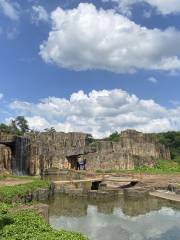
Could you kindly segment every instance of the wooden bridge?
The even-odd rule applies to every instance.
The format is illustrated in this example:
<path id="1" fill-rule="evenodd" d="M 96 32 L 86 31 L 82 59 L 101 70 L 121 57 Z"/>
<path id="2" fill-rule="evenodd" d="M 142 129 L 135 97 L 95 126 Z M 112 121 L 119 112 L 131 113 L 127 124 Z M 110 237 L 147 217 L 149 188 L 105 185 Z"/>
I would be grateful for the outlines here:
<path id="1" fill-rule="evenodd" d="M 62 180 L 52 181 L 56 184 L 62 184 L 75 183 L 79 183 L 94 182 L 100 182 L 105 181 L 112 182 L 116 182 L 121 183 L 119 182 L 125 183 L 138 182 L 139 180 L 135 178 L 119 178 L 113 177 L 115 178 L 111 177 L 100 177 L 96 178 L 92 178 L 77 180 Z"/>

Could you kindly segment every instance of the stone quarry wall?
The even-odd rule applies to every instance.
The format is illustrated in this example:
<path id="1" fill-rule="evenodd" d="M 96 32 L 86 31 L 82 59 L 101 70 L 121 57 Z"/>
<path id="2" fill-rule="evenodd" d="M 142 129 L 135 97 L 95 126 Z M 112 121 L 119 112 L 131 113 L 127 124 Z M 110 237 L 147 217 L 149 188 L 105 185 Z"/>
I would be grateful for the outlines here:
<path id="1" fill-rule="evenodd" d="M 14 141 L 14 136 L 12 134 L 8 134 L 1 132 L 0 133 L 0 173 L 6 171 L 11 171 L 11 166 L 12 154 L 12 150 L 10 146 L 8 145 L 10 144 Z M 5 145 L 6 143 L 7 145 Z"/>
<path id="2" fill-rule="evenodd" d="M 12 134 L 8 134 L 3 132 L 0 132 L 0 172 L 8 171 L 8 172 L 19 175 L 24 175 L 29 173 L 30 150 L 30 144 L 31 146 L 30 140 L 28 137 L 24 136 L 16 136 Z"/>
<path id="3" fill-rule="evenodd" d="M 62 133 L 64 132 L 56 133 L 29 133 L 23 137 L 11 136 L 5 136 L 0 134 L 0 145 L 3 141 L 11 145 L 10 147 L 3 144 L 0 149 L 0 169 L 11 169 L 14 173 L 18 173 L 34 175 L 39 175 L 44 173 L 48 169 L 56 168 L 61 169 L 67 167 L 67 163 L 70 160 L 76 160 L 80 158 L 85 160 L 87 170 L 106 169 L 132 169 L 137 166 L 153 166 L 156 159 L 162 158 L 165 159 L 170 159 L 170 152 L 163 145 L 159 144 L 153 134 L 145 134 L 132 130 L 128 130 L 121 133 L 120 138 L 118 142 L 112 142 L 105 140 L 99 140 L 93 141 L 88 134 L 80 133 Z"/>
<path id="4" fill-rule="evenodd" d="M 83 133 L 63 133 L 59 132 L 61 133 L 41 133 L 36 135 L 34 134 L 28 135 L 29 139 L 30 138 L 31 143 L 30 150 L 30 162 L 29 166 L 30 166 L 29 170 L 30 174 L 34 175 L 38 175 L 42 173 L 45 170 L 49 168 L 55 168 L 62 169 L 64 166 L 65 161 L 67 161 L 68 156 L 77 156 L 84 155 L 86 146 L 87 144 L 88 135 Z"/>
<path id="5" fill-rule="evenodd" d="M 96 151 L 93 153 L 89 153 L 86 155 L 87 163 L 87 168 L 92 169 L 133 169 L 139 166 L 152 166 L 155 164 L 155 160 L 160 159 L 171 159 L 169 150 L 164 147 L 163 145 L 158 142 L 154 135 L 150 134 L 145 134 L 132 130 L 127 130 L 121 133 L 119 141 L 117 142 L 101 141 L 97 142 Z"/>
<path id="6" fill-rule="evenodd" d="M 0 173 L 6 171 L 11 171 L 11 162 L 12 156 L 11 149 L 8 147 L 2 144 L 0 144 Z"/>

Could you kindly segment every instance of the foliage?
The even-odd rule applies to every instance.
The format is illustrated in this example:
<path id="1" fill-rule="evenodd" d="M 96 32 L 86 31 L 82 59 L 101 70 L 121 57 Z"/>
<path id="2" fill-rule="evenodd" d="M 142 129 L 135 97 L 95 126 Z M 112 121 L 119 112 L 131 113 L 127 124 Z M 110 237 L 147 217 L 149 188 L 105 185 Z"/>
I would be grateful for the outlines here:
<path id="1" fill-rule="evenodd" d="M 45 128 L 44 131 L 48 133 L 55 133 L 56 131 L 54 127 L 50 127 L 52 128 Z"/>
<path id="2" fill-rule="evenodd" d="M 17 185 L 13 186 L 0 186 L 0 199 L 2 202 L 11 203 L 12 201 L 19 200 L 24 196 L 29 193 L 32 192 L 37 189 L 42 188 L 48 188 L 50 184 L 49 182 L 42 180 L 34 180 L 34 181 L 24 184 Z"/>
<path id="3" fill-rule="evenodd" d="M 0 204 L 0 239 L 3 240 L 43 240 L 88 240 L 87 238 L 79 233 L 75 233 L 62 230 L 60 231 L 52 229 L 49 224 L 47 224 L 43 218 L 32 210 L 23 210 L 20 207 L 19 210 L 13 205 L 2 202 Z M 0 187 L 0 197 L 4 196 L 1 201 L 9 202 L 10 203 L 13 198 L 18 196 L 22 196 L 30 192 L 39 188 L 45 188 L 49 187 L 49 182 L 41 180 L 34 180 L 33 182 L 21 185 L 12 186 L 12 187 L 8 186 L 4 186 Z"/>
<path id="4" fill-rule="evenodd" d="M 0 131 L 5 133 L 9 133 L 18 135 L 22 135 L 24 133 L 29 131 L 29 128 L 27 120 L 26 121 L 25 117 L 21 116 L 17 116 L 14 120 L 11 120 L 11 123 L 8 125 L 7 125 L 3 123 L 0 124 Z"/>
<path id="5" fill-rule="evenodd" d="M 15 212 L 11 211 L 9 213 L 7 209 L 4 213 L 1 209 L 4 209 L 5 205 L 2 208 L 0 204 L 0 214 L 2 214 L 5 220 L 4 221 L 1 226 L 0 233 L 0 239 L 3 240 L 32 240 L 30 239 L 37 240 L 87 240 L 87 238 L 82 235 L 78 233 L 68 232 L 63 230 L 59 231 L 58 230 L 54 230 L 45 222 L 43 218 L 33 211 L 27 210 Z"/>
<path id="6" fill-rule="evenodd" d="M 169 132 L 156 134 L 160 142 L 161 143 L 165 145 L 166 147 L 170 149 L 172 159 L 175 161 L 180 163 L 180 132 L 176 132 L 172 131 L 173 132 Z"/>
<path id="7" fill-rule="evenodd" d="M 157 174 L 169 174 L 174 173 L 172 174 L 178 173 L 179 175 L 180 171 L 180 166 L 177 162 L 168 160 L 157 160 L 156 165 L 153 167 L 148 167 L 142 166 L 144 167 L 138 167 L 133 170 L 114 169 L 104 170 L 102 170 L 100 169 L 95 172 L 99 173 L 140 173 Z"/>
<path id="8" fill-rule="evenodd" d="M 92 148 L 96 148 L 99 142 L 100 141 L 93 139 L 95 140 L 91 142 L 90 145 Z"/>
<path id="9" fill-rule="evenodd" d="M 170 160 L 163 160 L 161 159 L 156 161 L 156 165 L 153 167 L 139 167 L 134 170 L 137 172 L 148 173 L 152 174 L 156 174 L 156 173 L 158 174 L 165 173 L 169 174 L 174 173 L 180 173 L 180 166 L 177 162 Z"/>
<path id="10" fill-rule="evenodd" d="M 15 120 L 14 121 L 15 127 L 21 131 L 23 133 L 30 131 L 29 130 L 28 122 L 27 121 L 24 116 L 17 116 Z"/>
<path id="11" fill-rule="evenodd" d="M 9 133 L 19 135 L 21 135 L 21 133 L 17 128 L 15 129 L 13 125 L 12 127 L 12 121 L 10 125 L 7 125 L 3 123 L 0 124 L 0 132 Z"/>
<path id="12" fill-rule="evenodd" d="M 5 179 L 6 177 L 7 176 L 1 175 L 0 176 L 0 181 Z"/>
<path id="13" fill-rule="evenodd" d="M 120 134 L 116 131 L 117 132 L 112 133 L 108 138 L 107 140 L 114 142 L 118 142 L 120 138 Z"/>

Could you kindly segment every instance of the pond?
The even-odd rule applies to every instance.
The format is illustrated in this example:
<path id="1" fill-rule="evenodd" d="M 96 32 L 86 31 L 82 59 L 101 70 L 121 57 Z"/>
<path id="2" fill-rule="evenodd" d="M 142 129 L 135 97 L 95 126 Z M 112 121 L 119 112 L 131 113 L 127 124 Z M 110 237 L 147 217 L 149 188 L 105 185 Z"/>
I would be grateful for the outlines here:
<path id="1" fill-rule="evenodd" d="M 158 198 L 149 197 L 137 199 L 127 199 L 122 196 L 117 199 L 101 200 L 90 200 L 82 198 L 73 198 L 63 194 L 59 194 L 49 201 L 48 203 L 50 207 L 50 223 L 53 228 L 58 229 L 63 229 L 77 231 L 87 235 L 90 240 L 180 240 L 180 204 L 176 204 L 168 201 L 158 199 Z"/>

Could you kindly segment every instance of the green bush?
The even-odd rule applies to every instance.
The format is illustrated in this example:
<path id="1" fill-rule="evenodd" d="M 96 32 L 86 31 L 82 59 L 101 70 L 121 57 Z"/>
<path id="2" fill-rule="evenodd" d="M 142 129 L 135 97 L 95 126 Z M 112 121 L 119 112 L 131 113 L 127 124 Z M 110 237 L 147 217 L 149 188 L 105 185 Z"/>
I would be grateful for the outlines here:
<path id="1" fill-rule="evenodd" d="M 10 203 L 15 199 L 18 198 L 16 199 L 20 198 L 19 199 L 29 193 L 32 192 L 37 189 L 44 188 L 48 188 L 50 185 L 50 183 L 46 181 L 42 180 L 35 180 L 31 182 L 30 183 L 22 184 L 14 186 L 0 186 L 0 201 Z"/>
<path id="2" fill-rule="evenodd" d="M 108 140 L 114 142 L 118 142 L 120 139 L 120 135 L 117 131 L 113 133 L 108 137 L 107 141 Z"/>
<path id="3" fill-rule="evenodd" d="M 13 223 L 13 222 L 12 218 L 8 216 L 8 209 L 10 208 L 7 204 L 3 203 L 0 203 L 0 230 L 2 230 L 2 228 L 6 225 Z"/>
<path id="4" fill-rule="evenodd" d="M 177 162 L 170 160 L 164 160 L 160 159 L 162 160 L 157 160 L 155 166 L 153 167 L 139 167 L 134 170 L 137 172 L 152 173 L 152 174 L 157 173 L 157 174 L 160 173 L 179 173 L 180 171 L 180 166 Z"/>
<path id="5" fill-rule="evenodd" d="M 159 138 L 157 139 L 168 148 L 169 148 L 171 154 L 171 158 L 175 161 L 179 162 L 180 164 L 180 130 L 179 132 L 171 131 L 172 132 L 160 133 L 159 133 L 155 135 Z"/>
<path id="6" fill-rule="evenodd" d="M 87 238 L 79 233 L 75 233 L 62 230 L 58 231 L 53 229 L 45 222 L 43 218 L 34 212 L 29 210 L 25 210 L 23 211 L 14 213 L 12 212 L 7 215 L 3 215 L 9 220 L 3 226 L 0 230 L 0 239 L 3 240 L 87 240 Z"/>

